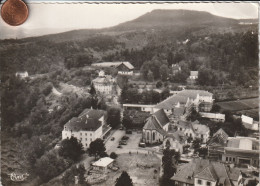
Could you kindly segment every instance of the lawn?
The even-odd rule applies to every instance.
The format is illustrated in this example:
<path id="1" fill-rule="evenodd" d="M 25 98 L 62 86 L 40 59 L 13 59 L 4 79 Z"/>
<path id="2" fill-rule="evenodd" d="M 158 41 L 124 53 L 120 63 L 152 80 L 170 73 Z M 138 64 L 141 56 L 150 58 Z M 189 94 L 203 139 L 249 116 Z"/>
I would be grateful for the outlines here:
<path id="1" fill-rule="evenodd" d="M 259 99 L 257 98 L 250 98 L 252 99 L 247 99 L 232 101 L 221 102 L 217 103 L 223 110 L 238 111 L 246 110 L 257 109 L 258 107 Z"/>
<path id="2" fill-rule="evenodd" d="M 115 180 L 120 176 L 122 171 L 127 171 L 127 172 L 130 176 L 135 186 L 142 186 L 146 185 L 153 186 L 157 186 L 159 183 L 159 176 L 160 164 L 161 160 L 155 155 L 151 154 L 140 154 L 132 153 L 131 155 L 129 154 L 120 154 L 116 160 L 116 164 L 119 168 L 119 170 L 115 172 L 111 171 L 108 175 L 108 180 L 98 185 L 107 186 L 112 186 L 115 184 Z M 155 168 L 157 171 L 156 175 L 154 172 Z"/>

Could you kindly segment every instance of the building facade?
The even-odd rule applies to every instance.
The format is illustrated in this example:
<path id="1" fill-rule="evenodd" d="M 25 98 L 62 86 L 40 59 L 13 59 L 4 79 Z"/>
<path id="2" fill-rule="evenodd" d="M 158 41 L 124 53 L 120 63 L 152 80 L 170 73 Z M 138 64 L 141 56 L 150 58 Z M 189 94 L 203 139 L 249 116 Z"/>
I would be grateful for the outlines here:
<path id="1" fill-rule="evenodd" d="M 114 78 L 110 75 L 105 75 L 104 71 L 100 71 L 99 74 L 99 76 L 93 80 L 92 79 L 92 83 L 94 86 L 95 90 L 99 93 L 109 95 L 111 95 L 114 89 L 116 89 L 116 83 L 115 78 Z"/>
<path id="2" fill-rule="evenodd" d="M 245 164 L 254 166 L 259 167 L 259 143 L 258 139 L 249 137 L 245 137 L 237 136 L 235 137 L 229 137 L 227 141 L 227 145 L 224 149 L 224 153 L 222 155 L 222 161 L 227 163 L 240 164 Z"/>

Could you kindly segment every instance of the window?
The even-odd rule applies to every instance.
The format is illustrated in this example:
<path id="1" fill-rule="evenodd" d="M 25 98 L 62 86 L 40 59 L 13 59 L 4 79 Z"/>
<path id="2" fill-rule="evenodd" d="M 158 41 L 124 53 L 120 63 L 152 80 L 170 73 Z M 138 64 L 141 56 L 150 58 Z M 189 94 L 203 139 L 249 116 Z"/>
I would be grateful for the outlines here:
<path id="1" fill-rule="evenodd" d="M 90 136 L 92 136 L 92 133 L 90 133 Z"/>
<path id="2" fill-rule="evenodd" d="M 79 134 L 82 135 L 82 133 Z"/>
<path id="3" fill-rule="evenodd" d="M 201 134 L 201 138 L 203 138 L 203 134 Z"/>
<path id="4" fill-rule="evenodd" d="M 155 133 L 153 133 L 153 140 L 155 140 Z"/>
<path id="5" fill-rule="evenodd" d="M 230 163 L 232 160 L 231 156 L 229 159 Z"/>
<path id="6" fill-rule="evenodd" d="M 233 162 L 235 162 L 235 158 L 233 158 Z"/>
<path id="7" fill-rule="evenodd" d="M 226 161 L 228 161 L 228 157 L 226 157 Z"/>
<path id="8" fill-rule="evenodd" d="M 182 128 L 180 128 L 180 131 L 182 131 Z"/>
<path id="9" fill-rule="evenodd" d="M 198 179 L 198 182 L 197 183 L 201 185 L 202 183 L 202 181 Z"/>
<path id="10" fill-rule="evenodd" d="M 87 147 L 88 145 L 86 142 L 85 146 Z"/>
<path id="11" fill-rule="evenodd" d="M 84 139 L 87 141 L 87 138 Z"/>
<path id="12" fill-rule="evenodd" d="M 85 136 L 87 136 L 87 133 L 85 133 Z"/>
<path id="13" fill-rule="evenodd" d="M 147 131 L 147 140 L 149 140 L 149 133 Z"/>
<path id="14" fill-rule="evenodd" d="M 211 182 L 207 182 L 207 186 L 211 186 Z"/>

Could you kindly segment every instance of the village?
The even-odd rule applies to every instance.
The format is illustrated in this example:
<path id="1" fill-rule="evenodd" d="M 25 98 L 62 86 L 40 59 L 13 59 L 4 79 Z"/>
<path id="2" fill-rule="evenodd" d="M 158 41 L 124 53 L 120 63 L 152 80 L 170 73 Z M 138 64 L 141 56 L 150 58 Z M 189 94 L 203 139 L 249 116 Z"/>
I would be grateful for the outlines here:
<path id="1" fill-rule="evenodd" d="M 60 133 L 62 141 L 56 144 L 55 149 L 62 149 L 63 141 L 76 138 L 86 153 L 77 165 L 81 164 L 85 167 L 84 180 L 91 185 L 113 185 L 115 181 L 124 171 L 128 173 L 132 180 L 134 185 L 159 185 L 165 175 L 166 167 L 163 156 L 172 159 L 166 161 L 175 169 L 167 181 L 169 185 L 246 185 L 251 182 L 259 183 L 258 173 L 259 163 L 259 122 L 244 113 L 221 112 L 221 105 L 216 104 L 213 93 L 206 90 L 186 89 L 186 86 L 180 86 L 176 89 L 168 91 L 163 100 L 157 103 L 149 104 L 140 102 L 126 101 L 135 97 L 134 93 L 123 96 L 128 82 L 136 82 L 137 93 L 141 95 L 148 91 L 152 91 L 162 94 L 165 90 L 151 84 L 142 85 L 133 79 L 141 73 L 134 70 L 134 66 L 129 62 L 101 62 L 90 65 L 99 75 L 91 81 L 91 86 L 87 89 L 92 97 L 101 97 L 105 104 L 118 109 L 118 113 L 108 112 L 102 109 L 86 108 L 79 115 L 69 119 Z M 225 125 L 231 125 L 227 122 L 234 122 L 250 132 L 248 136 L 238 134 L 230 135 L 230 131 L 225 131 Z M 196 84 L 199 72 L 191 71 L 187 82 L 190 86 Z M 59 177 L 48 182 L 54 185 L 59 183 L 67 173 L 64 173 Z M 15 74 L 22 79 L 29 78 L 28 72 Z M 177 65 L 173 65 L 171 70 L 174 74 L 182 69 Z M 79 184 L 79 175 L 74 175 L 73 182 Z M 118 79 L 125 79 L 129 80 L 120 84 Z M 56 109 L 60 109 L 63 105 L 56 105 Z M 90 154 L 94 150 L 95 158 Z M 50 107 L 49 113 L 53 111 L 53 107 Z M 107 119 L 113 115 L 112 119 Z M 59 92 L 53 88 L 55 92 Z"/>

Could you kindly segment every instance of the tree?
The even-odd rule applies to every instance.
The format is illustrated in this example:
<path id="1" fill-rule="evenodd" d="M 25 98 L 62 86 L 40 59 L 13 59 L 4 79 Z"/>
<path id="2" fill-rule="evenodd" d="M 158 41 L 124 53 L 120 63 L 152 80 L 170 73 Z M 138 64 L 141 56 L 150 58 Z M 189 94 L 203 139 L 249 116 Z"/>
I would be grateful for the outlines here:
<path id="1" fill-rule="evenodd" d="M 119 178 L 117 178 L 115 186 L 133 186 L 133 184 L 132 180 L 126 171 L 123 171 Z"/>
<path id="2" fill-rule="evenodd" d="M 92 96 L 96 95 L 96 91 L 94 87 L 94 86 L 93 82 L 90 87 L 90 91 L 89 92 L 91 95 Z"/>
<path id="3" fill-rule="evenodd" d="M 164 100 L 170 96 L 170 90 L 167 88 L 165 88 L 161 93 L 161 100 Z"/>
<path id="4" fill-rule="evenodd" d="M 156 83 L 156 88 L 161 88 L 163 84 L 161 83 L 163 82 L 159 81 Z"/>
<path id="5" fill-rule="evenodd" d="M 164 64 L 160 67 L 159 71 L 160 71 L 161 80 L 164 81 L 166 81 L 168 77 L 169 71 L 168 70 L 168 66 L 165 64 Z"/>
<path id="6" fill-rule="evenodd" d="M 132 127 L 133 123 L 132 124 L 132 120 L 130 116 L 130 113 L 129 113 L 125 111 L 124 112 L 123 118 L 122 122 L 123 126 L 127 129 Z"/>
<path id="7" fill-rule="evenodd" d="M 79 159 L 84 152 L 83 149 L 82 143 L 78 141 L 75 137 L 72 136 L 70 139 L 64 139 L 61 143 L 61 148 L 59 150 L 59 155 L 65 157 L 63 158 L 68 158 L 74 161 L 80 160 Z"/>
<path id="8" fill-rule="evenodd" d="M 102 139 L 98 138 L 94 141 L 93 141 L 90 143 L 89 152 L 90 155 L 94 155 L 95 157 L 96 160 L 98 156 L 100 157 L 101 155 L 105 153 L 106 149 L 104 143 L 104 141 Z"/>
<path id="9" fill-rule="evenodd" d="M 163 176 L 165 179 L 169 179 L 173 176 L 176 171 L 177 158 L 179 159 L 179 158 L 177 154 L 174 149 L 170 150 L 168 146 L 165 150 L 164 148 L 162 160 L 163 173 Z M 175 158 L 176 155 L 176 160 Z"/>
<path id="10" fill-rule="evenodd" d="M 110 158 L 115 159 L 119 156 L 114 152 L 111 152 L 110 157 Z"/>
<path id="11" fill-rule="evenodd" d="M 211 111 L 212 113 L 216 113 L 220 112 L 221 108 L 218 104 L 213 104 Z"/>
<path id="12" fill-rule="evenodd" d="M 194 150 L 194 153 L 198 152 L 201 147 L 201 139 L 197 138 L 194 140 L 193 139 L 192 146 Z"/>
<path id="13" fill-rule="evenodd" d="M 154 76 L 152 71 L 150 70 L 149 69 L 147 76 L 147 80 L 150 81 L 154 81 Z"/>
<path id="14" fill-rule="evenodd" d="M 201 115 L 193 108 L 192 107 L 191 113 L 188 115 L 187 120 L 192 121 L 193 121 L 197 120 L 201 118 Z"/>
<path id="15" fill-rule="evenodd" d="M 121 124 L 121 112 L 119 108 L 115 107 L 110 107 L 109 109 L 108 107 L 107 114 L 107 123 L 113 128 L 115 128 Z"/>

